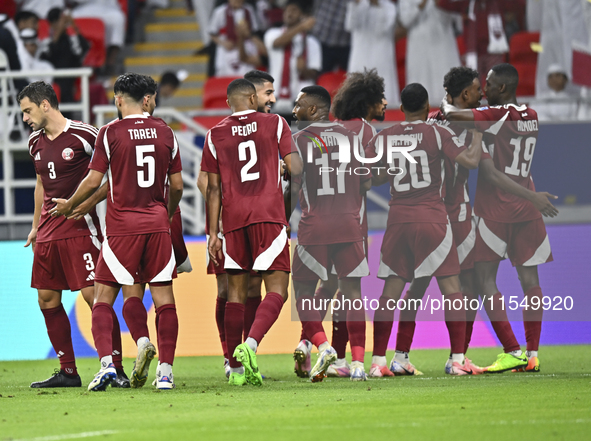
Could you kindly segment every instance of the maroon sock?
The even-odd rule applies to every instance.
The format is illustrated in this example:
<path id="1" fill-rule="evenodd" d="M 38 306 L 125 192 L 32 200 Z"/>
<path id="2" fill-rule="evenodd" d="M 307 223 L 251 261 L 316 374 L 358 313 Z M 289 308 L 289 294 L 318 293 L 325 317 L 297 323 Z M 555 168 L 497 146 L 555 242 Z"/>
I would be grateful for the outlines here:
<path id="1" fill-rule="evenodd" d="M 339 359 L 345 359 L 347 343 L 349 341 L 349 337 L 347 321 L 347 317 L 348 311 L 343 302 L 345 296 L 340 292 L 338 292 L 336 297 L 339 302 L 340 306 L 339 308 L 333 310 L 333 324 L 332 345 L 336 352 Z"/>
<path id="2" fill-rule="evenodd" d="M 245 305 L 235 302 L 226 302 L 225 309 L 224 328 L 225 326 L 225 339 L 227 347 L 227 350 L 230 367 L 237 368 L 241 366 L 240 361 L 239 363 L 233 355 L 236 347 L 242 343 L 242 336 L 244 324 L 244 317 Z"/>
<path id="3" fill-rule="evenodd" d="M 333 299 L 334 294 L 327 289 L 323 287 L 319 287 L 315 292 L 313 299 L 313 304 L 320 314 L 320 318 L 321 322 L 325 317 L 330 303 L 326 301 Z M 306 339 L 310 340 L 307 338 L 303 328 L 300 337 L 300 341 Z"/>
<path id="4" fill-rule="evenodd" d="M 95 345 L 100 359 L 106 356 L 112 355 L 113 350 L 112 341 L 113 319 L 113 307 L 107 303 L 101 302 L 94 303 L 92 310 L 92 332 Z"/>
<path id="5" fill-rule="evenodd" d="M 121 334 L 119 322 L 116 314 L 113 309 L 113 321 L 112 340 L 113 350 L 112 354 L 113 358 L 113 362 L 116 369 L 123 369 L 122 360 L 122 347 Z"/>
<path id="6" fill-rule="evenodd" d="M 302 296 L 296 300 L 296 305 L 299 317 L 303 327 L 304 332 L 308 339 L 317 347 L 321 344 L 328 340 L 323 328 L 320 311 L 314 310 L 311 296 Z"/>
<path id="7" fill-rule="evenodd" d="M 244 328 L 243 332 L 244 340 L 248 337 L 251 328 L 256 316 L 258 307 L 261 303 L 262 299 L 262 295 L 255 297 L 248 297 L 246 301 L 245 308 Z"/>
<path id="8" fill-rule="evenodd" d="M 414 307 L 409 304 L 408 300 L 416 298 L 416 295 L 408 290 L 403 298 L 406 302 L 406 307 L 400 310 L 397 335 L 396 340 L 396 351 L 405 352 L 410 352 L 416 326 L 416 317 L 417 313 L 416 308 L 417 303 L 413 303 Z"/>
<path id="9" fill-rule="evenodd" d="M 460 292 L 444 296 L 443 301 L 445 320 L 449 335 L 451 351 L 452 354 L 463 354 L 465 346 L 466 326 L 466 314 L 463 301 L 463 294 Z"/>
<path id="10" fill-rule="evenodd" d="M 393 325 L 394 313 L 394 309 L 387 309 L 387 304 L 390 299 L 386 297 L 380 297 L 378 308 L 375 312 L 374 319 L 374 337 L 373 356 L 385 356 Z"/>
<path id="11" fill-rule="evenodd" d="M 248 337 L 252 338 L 257 341 L 259 345 L 263 338 L 278 318 L 282 309 L 284 302 L 283 297 L 277 293 L 270 292 L 266 294 L 257 311 L 256 316 L 249 333 Z"/>
<path id="12" fill-rule="evenodd" d="M 124 302 L 123 309 L 123 316 L 132 337 L 137 344 L 138 339 L 142 337 L 147 337 L 149 340 L 149 333 L 147 323 L 147 312 L 141 299 L 137 297 L 130 297 Z"/>
<path id="13" fill-rule="evenodd" d="M 69 375 L 78 375 L 77 371 L 71 336 L 71 328 L 69 319 L 64 309 L 62 303 L 59 306 L 47 309 L 40 309 L 45 319 L 48 335 L 52 345 L 59 359 L 60 365 L 60 369 Z"/>
<path id="14" fill-rule="evenodd" d="M 464 296 L 467 307 L 466 314 L 466 330 L 465 339 L 464 354 L 467 352 L 471 338 L 473 330 L 474 323 L 477 313 L 478 307 L 474 307 L 476 302 L 471 306 L 471 300 L 475 299 L 478 300 L 478 297 L 471 293 L 464 293 Z"/>
<path id="15" fill-rule="evenodd" d="M 158 340 L 159 362 L 173 365 L 178 335 L 178 318 L 175 304 L 165 304 L 156 309 L 156 314 L 159 319 Z"/>
<path id="16" fill-rule="evenodd" d="M 543 312 L 543 295 L 540 287 L 536 286 L 526 291 L 525 296 L 527 300 L 528 308 L 522 310 L 527 348 L 528 351 L 538 351 L 542 324 Z M 533 297 L 538 299 L 536 301 L 532 302 Z M 539 305 L 538 309 L 533 305 Z"/>
<path id="17" fill-rule="evenodd" d="M 216 300 L 215 318 L 218 330 L 219 336 L 223 351 L 224 358 L 229 359 L 227 345 L 226 346 L 225 327 L 225 311 L 227 300 L 218 296 Z"/>
<path id="18" fill-rule="evenodd" d="M 498 293 L 484 299 L 484 306 L 493 328 L 506 353 L 521 349 L 517 341 L 508 320 L 501 293 L 497 292 Z"/>
<path id="19" fill-rule="evenodd" d="M 363 363 L 365 352 L 366 328 L 366 318 L 364 309 L 356 310 L 352 308 L 347 312 L 347 320 L 346 324 L 351 344 L 352 361 L 359 361 Z"/>

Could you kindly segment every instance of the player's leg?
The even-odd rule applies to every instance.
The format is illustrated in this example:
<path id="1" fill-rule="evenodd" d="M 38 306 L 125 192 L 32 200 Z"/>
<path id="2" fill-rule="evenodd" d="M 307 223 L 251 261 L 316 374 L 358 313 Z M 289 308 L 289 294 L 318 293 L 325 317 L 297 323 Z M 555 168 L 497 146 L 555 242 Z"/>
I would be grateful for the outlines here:
<path id="1" fill-rule="evenodd" d="M 61 291 L 42 289 L 38 289 L 38 302 L 42 313 L 44 317 L 49 338 L 54 349 L 59 359 L 60 365 L 60 370 L 47 380 L 31 383 L 30 387 L 35 388 L 58 387 L 81 387 L 81 380 L 77 371 L 71 336 L 71 332 L 70 321 L 61 301 Z"/>
<path id="2" fill-rule="evenodd" d="M 242 337 L 244 326 L 244 314 L 250 276 L 249 271 L 241 270 L 227 270 L 228 296 L 225 308 L 224 324 L 225 332 L 225 338 L 229 359 L 230 370 L 229 383 L 233 385 L 241 385 L 245 384 L 246 380 L 245 368 L 236 356 L 236 349 L 242 342 Z"/>
<path id="3" fill-rule="evenodd" d="M 352 306 L 347 313 L 346 324 L 351 344 L 352 359 L 350 377 L 352 381 L 365 381 L 367 378 L 364 367 L 365 344 L 366 336 L 366 312 L 364 308 L 361 293 L 361 277 L 348 277 L 339 279 L 339 290 L 342 292 L 345 299 L 350 301 Z"/>
<path id="4" fill-rule="evenodd" d="M 543 314 L 543 295 L 540 287 L 537 266 L 517 266 L 516 268 L 524 294 L 527 307 L 522 310 L 527 347 L 526 350 L 526 355 L 528 359 L 528 365 L 522 370 L 533 372 L 539 372 L 540 366 L 538 355 L 540 337 L 541 333 Z"/>
<path id="5" fill-rule="evenodd" d="M 320 280 L 317 288 L 314 293 L 314 300 L 315 304 L 319 306 L 318 310 L 321 315 L 321 319 L 324 320 L 327 312 L 327 306 L 330 302 L 330 301 L 334 296 L 335 292 L 338 288 L 338 279 L 336 275 L 331 273 L 328 277 L 327 281 Z M 304 331 L 302 327 L 300 342 L 305 341 L 309 341 L 306 336 Z"/>
<path id="6" fill-rule="evenodd" d="M 179 274 L 184 272 L 188 273 L 192 271 L 192 266 L 189 257 L 185 242 L 184 243 L 182 220 L 180 209 L 177 209 L 173 217 L 171 224 L 171 239 L 177 267 L 177 273 Z"/>
<path id="7" fill-rule="evenodd" d="M 333 330 L 332 337 L 332 345 L 337 353 L 337 361 L 328 368 L 327 372 L 327 376 L 332 377 L 350 377 L 350 367 L 346 360 L 346 350 L 349 337 L 347 326 L 347 315 L 348 311 L 345 305 L 343 292 L 338 291 L 338 279 L 336 275 L 331 273 L 327 281 L 321 281 L 318 289 L 315 294 L 319 298 L 337 298 L 333 304 L 332 313 L 332 326 Z"/>
<path id="8" fill-rule="evenodd" d="M 423 278 L 414 279 L 403 298 L 404 302 L 402 304 L 404 307 L 400 310 L 394 360 L 388 373 L 377 365 L 374 371 L 375 376 L 388 376 L 389 372 L 395 375 L 423 375 L 410 361 L 409 354 L 414 336 L 416 325 L 416 317 L 419 305 L 431 281 L 431 277 L 421 277 Z"/>
<path id="9" fill-rule="evenodd" d="M 229 378 L 230 374 L 229 356 L 226 342 L 225 329 L 225 311 L 228 294 L 228 285 L 227 276 L 225 272 L 216 275 L 217 295 L 216 301 L 215 318 L 224 358 L 224 368 L 226 377 Z"/>
<path id="10" fill-rule="evenodd" d="M 261 304 L 262 298 L 261 292 L 262 278 L 261 274 L 252 271 L 250 278 L 247 297 L 245 305 L 245 312 L 243 336 L 244 340 L 248 337 L 250 330 L 255 318 L 259 305 Z"/>
<path id="11" fill-rule="evenodd" d="M 159 360 L 156 375 L 156 388 L 166 390 L 175 388 L 172 370 L 178 335 L 178 319 L 172 285 L 172 279 L 171 281 L 155 282 L 149 282 L 152 296 L 156 310 L 156 315 L 158 323 L 157 334 Z"/>
<path id="12" fill-rule="evenodd" d="M 473 268 L 468 270 L 462 270 L 460 274 L 460 279 L 461 291 L 463 295 L 466 308 L 466 330 L 465 339 L 464 354 L 467 352 L 472 335 L 474 323 L 478 309 L 478 306 L 474 304 L 478 301 L 478 295 L 475 295 L 474 278 L 474 272 Z"/>

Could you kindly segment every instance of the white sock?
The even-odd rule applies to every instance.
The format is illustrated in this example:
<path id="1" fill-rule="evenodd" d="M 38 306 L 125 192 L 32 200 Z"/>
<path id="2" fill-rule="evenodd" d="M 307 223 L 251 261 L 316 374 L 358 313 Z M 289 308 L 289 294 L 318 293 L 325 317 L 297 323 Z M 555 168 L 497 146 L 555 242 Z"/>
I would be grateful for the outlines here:
<path id="1" fill-rule="evenodd" d="M 140 337 L 137 341 L 137 347 L 139 348 L 143 345 L 149 343 L 149 338 L 144 336 L 145 337 Z"/>
<path id="2" fill-rule="evenodd" d="M 329 345 L 328 341 L 323 342 L 325 343 L 320 344 L 318 348 L 319 352 L 322 352 L 327 349 L 330 348 L 330 343 Z"/>
<path id="3" fill-rule="evenodd" d="M 170 377 L 172 374 L 172 365 L 171 365 L 167 363 L 159 363 L 158 368 L 158 373 L 159 373 L 158 377 L 160 378 L 164 376 L 166 376 Z"/>
<path id="4" fill-rule="evenodd" d="M 386 366 L 387 363 L 386 358 L 385 356 L 372 356 L 372 364 L 375 364 L 381 367 Z"/>
<path id="5" fill-rule="evenodd" d="M 237 368 L 230 368 L 230 372 L 233 373 L 244 374 L 244 368 L 245 367 L 241 366 Z"/>
<path id="6" fill-rule="evenodd" d="M 521 350 L 522 349 L 520 349 L 513 351 L 510 352 L 508 353 L 517 357 L 523 356 L 521 355 L 523 354 Z"/>
<path id="7" fill-rule="evenodd" d="M 256 353 L 258 347 L 258 343 L 253 338 L 249 337 L 248 337 L 245 342 L 251 349 L 252 351 Z"/>
<path id="8" fill-rule="evenodd" d="M 102 369 L 106 369 L 109 365 L 113 363 L 112 356 L 113 355 L 107 355 L 109 356 L 105 356 L 100 359 L 101 367 Z"/>
<path id="9" fill-rule="evenodd" d="M 342 367 L 346 366 L 347 363 L 345 358 L 341 358 L 343 359 L 337 359 L 337 361 L 333 364 L 338 367 Z"/>
<path id="10" fill-rule="evenodd" d="M 463 365 L 465 357 L 463 353 L 457 354 L 452 353 L 451 355 L 452 363 L 454 363 L 456 362 Z"/>
<path id="11" fill-rule="evenodd" d="M 352 361 L 351 365 L 351 369 L 360 368 L 364 369 L 364 365 L 363 362 L 359 361 Z"/>
<path id="12" fill-rule="evenodd" d="M 308 352 L 311 352 L 313 348 L 313 345 L 311 341 L 307 340 L 302 340 L 304 341 L 306 346 L 308 350 Z"/>
<path id="13" fill-rule="evenodd" d="M 403 363 L 409 362 L 409 356 L 407 352 L 396 351 L 394 359 L 396 362 Z"/>
<path id="14" fill-rule="evenodd" d="M 534 357 L 538 357 L 538 351 L 526 351 L 526 355 L 528 359 Z"/>

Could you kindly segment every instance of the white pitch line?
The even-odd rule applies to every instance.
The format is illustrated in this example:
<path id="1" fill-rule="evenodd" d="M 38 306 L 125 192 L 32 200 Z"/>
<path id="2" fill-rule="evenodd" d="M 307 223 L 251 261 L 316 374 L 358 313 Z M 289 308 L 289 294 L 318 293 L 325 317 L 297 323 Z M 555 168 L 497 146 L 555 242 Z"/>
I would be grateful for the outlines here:
<path id="1" fill-rule="evenodd" d="M 59 435 L 42 437 L 31 438 L 15 440 L 16 441 L 58 441 L 63 440 L 84 438 L 115 434 L 120 432 L 119 431 L 109 430 L 105 430 L 106 431 L 84 432 L 80 433 Z"/>

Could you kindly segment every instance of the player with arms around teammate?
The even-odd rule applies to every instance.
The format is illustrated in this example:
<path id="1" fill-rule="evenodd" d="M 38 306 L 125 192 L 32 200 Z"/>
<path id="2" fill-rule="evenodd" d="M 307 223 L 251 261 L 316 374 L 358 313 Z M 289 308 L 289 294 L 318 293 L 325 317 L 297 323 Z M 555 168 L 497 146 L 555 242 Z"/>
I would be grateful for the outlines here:
<path id="1" fill-rule="evenodd" d="M 539 283 L 537 266 L 553 260 L 549 242 L 541 213 L 527 197 L 511 194 L 494 184 L 490 173 L 483 169 L 478 179 L 475 201 L 475 214 L 480 217 L 476 231 L 475 262 L 476 282 L 481 295 L 486 298 L 485 304 L 489 307 L 489 317 L 497 335 L 503 345 L 504 351 L 487 371 L 492 373 L 515 369 L 524 369 L 528 371 L 539 371 L 538 350 L 543 312 L 542 303 L 543 296 Z M 511 64 L 500 64 L 493 67 L 487 75 L 485 92 L 490 106 L 474 109 L 458 109 L 446 102 L 442 104 L 442 110 L 448 120 L 473 123 L 476 128 L 485 132 L 484 142 L 491 156 L 496 169 L 527 190 L 536 191 L 530 173 L 538 132 L 538 121 L 536 112 L 527 106 L 517 104 L 516 91 L 519 79 L 517 71 Z M 527 353 L 523 354 L 508 321 L 501 294 L 496 284 L 496 277 L 500 260 L 508 257 L 516 268 L 525 297 L 526 306 L 522 309 L 527 346 Z"/>
<path id="2" fill-rule="evenodd" d="M 231 370 L 229 383 L 233 385 L 262 384 L 255 353 L 263 337 L 277 319 L 288 294 L 287 290 L 290 270 L 289 252 L 283 195 L 280 180 L 280 155 L 284 160 L 289 171 L 299 173 L 300 163 L 292 167 L 291 133 L 285 120 L 278 115 L 257 113 L 258 103 L 254 85 L 245 79 L 236 79 L 227 88 L 228 102 L 234 113 L 211 129 L 206 138 L 201 170 L 208 172 L 207 200 L 209 233 L 208 247 L 210 258 L 219 266 L 222 252 L 222 242 L 218 236 L 220 211 L 224 230 L 223 254 L 228 280 L 228 300 L 225 307 L 225 335 Z M 248 337 L 241 345 L 244 319 L 244 305 L 246 301 L 251 270 L 260 271 L 265 282 L 266 296 L 259 307 Z"/>
<path id="3" fill-rule="evenodd" d="M 361 302 L 361 277 L 369 275 L 364 238 L 361 225 L 361 214 L 364 194 L 371 186 L 371 175 L 357 172 L 361 166 L 358 156 L 364 157 L 361 146 L 355 142 L 355 133 L 348 130 L 340 124 L 329 120 L 331 100 L 327 90 L 319 86 L 307 86 L 298 95 L 293 112 L 299 127 L 303 129 L 294 136 L 295 144 L 305 166 L 300 180 L 294 180 L 292 184 L 292 201 L 299 192 L 302 215 L 298 228 L 298 244 L 294 252 L 293 277 L 296 300 L 296 305 L 306 339 L 312 342 L 319 350 L 317 362 L 309 373 L 312 382 L 322 381 L 326 371 L 337 360 L 337 353 L 328 342 L 322 324 L 323 314 L 326 314 L 325 299 L 314 295 L 318 280 L 326 282 L 333 266 L 338 276 L 338 287 L 348 302 Z M 351 381 L 366 381 L 364 365 L 366 321 L 364 308 L 352 308 L 347 310 L 346 325 L 351 342 L 352 358 L 350 377 Z"/>
<path id="4" fill-rule="evenodd" d="M 93 308 L 95 267 L 99 256 L 101 236 L 99 223 L 94 209 L 77 221 L 51 217 L 49 211 L 53 207 L 52 198 L 72 195 L 80 182 L 86 175 L 98 131 L 92 126 L 65 118 L 59 110 L 57 97 L 51 85 L 41 82 L 30 83 L 18 96 L 24 120 L 34 131 L 28 139 L 29 151 L 33 159 L 37 177 L 33 226 L 25 246 L 32 244 L 34 255 L 32 281 L 32 287 L 38 289 L 38 301 L 46 322 L 49 338 L 60 361 L 60 370 L 47 380 L 30 384 L 33 388 L 50 387 L 81 387 L 81 380 L 77 372 L 72 344 L 70 322 L 61 302 L 62 290 L 81 291 L 83 298 Z M 117 377 L 113 385 L 120 387 L 129 387 L 129 381 L 125 375 L 121 362 L 121 339 L 119 325 L 116 315 L 112 314 L 113 323 L 114 359 Z"/>
<path id="5" fill-rule="evenodd" d="M 441 292 L 444 297 L 443 306 L 451 344 L 452 366 L 447 373 L 453 375 L 480 374 L 480 369 L 464 357 L 465 327 L 466 314 L 459 280 L 460 268 L 457 250 L 454 245 L 452 230 L 442 197 L 444 173 L 444 159 L 448 158 L 469 169 L 476 168 L 480 160 L 482 134 L 474 133 L 471 145 L 467 148 L 448 128 L 426 122 L 429 110 L 428 93 L 422 85 L 414 83 L 405 87 L 401 94 L 402 105 L 401 109 L 405 114 L 405 121 L 382 131 L 371 141 L 376 152 L 383 152 L 380 166 L 386 163 L 387 171 L 381 170 L 374 178 L 374 185 L 389 180 L 391 185 L 391 196 L 387 227 L 382 244 L 378 277 L 386 280 L 374 319 L 374 349 L 372 367 L 386 367 L 385 355 L 393 323 L 394 311 L 392 305 L 400 298 L 406 283 L 416 279 L 436 277 Z M 410 370 L 409 363 L 396 354 L 390 365 L 390 371 L 395 372 L 397 363 Z M 407 374 L 417 374 L 412 370 Z"/>
<path id="6" fill-rule="evenodd" d="M 142 283 L 149 283 L 156 311 L 159 357 L 156 386 L 160 389 L 172 389 L 174 385 L 172 370 L 178 332 L 178 322 L 171 280 L 176 276 L 175 263 L 170 234 L 170 224 L 182 194 L 181 162 L 177 142 L 171 129 L 161 120 L 143 115 L 142 102 L 146 88 L 145 79 L 140 74 L 129 73 L 119 76 L 114 86 L 115 103 L 122 116 L 120 121 L 101 128 L 90 167 L 92 171 L 69 200 L 56 200 L 57 206 L 53 213 L 67 215 L 98 188 L 104 174 L 109 171 L 109 191 L 107 201 L 106 236 L 97 267 L 92 324 L 93 337 L 101 360 L 101 369 L 89 385 L 88 390 L 103 390 L 113 379 L 113 367 L 110 355 L 112 322 L 111 317 L 112 306 L 121 286 Z M 168 206 L 165 202 L 166 181 L 170 184 Z"/>

